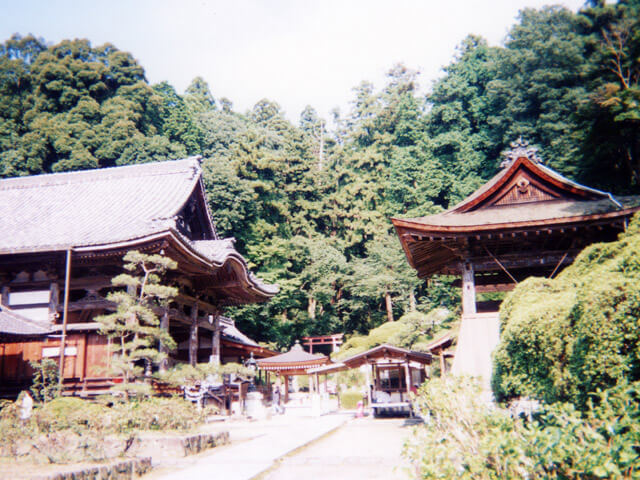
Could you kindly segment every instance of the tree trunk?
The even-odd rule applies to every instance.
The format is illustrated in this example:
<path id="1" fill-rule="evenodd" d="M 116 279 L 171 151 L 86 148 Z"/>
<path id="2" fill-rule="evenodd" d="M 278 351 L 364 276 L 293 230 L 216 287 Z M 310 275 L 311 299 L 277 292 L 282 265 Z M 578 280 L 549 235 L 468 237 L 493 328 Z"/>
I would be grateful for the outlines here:
<path id="1" fill-rule="evenodd" d="M 168 358 L 169 350 L 165 345 L 161 343 L 159 349 L 160 353 L 166 354 L 166 357 L 162 359 L 159 365 L 159 370 L 162 372 L 166 372 L 168 369 L 168 365 L 169 361 Z M 166 309 L 164 310 L 160 325 L 161 328 L 168 332 L 169 328 L 169 319 L 168 310 Z"/>
<path id="2" fill-rule="evenodd" d="M 315 320 L 316 316 L 316 312 L 317 300 L 313 297 L 309 297 L 308 307 L 308 311 L 309 317 L 311 320 Z"/>
<path id="3" fill-rule="evenodd" d="M 414 290 L 412 290 L 410 291 L 409 302 L 409 308 L 410 312 L 415 312 L 417 308 L 416 304 L 416 300 Z"/>
<path id="4" fill-rule="evenodd" d="M 386 305 L 387 319 L 390 323 L 394 321 L 393 315 L 392 306 L 391 294 L 387 291 L 385 294 L 385 301 Z"/>

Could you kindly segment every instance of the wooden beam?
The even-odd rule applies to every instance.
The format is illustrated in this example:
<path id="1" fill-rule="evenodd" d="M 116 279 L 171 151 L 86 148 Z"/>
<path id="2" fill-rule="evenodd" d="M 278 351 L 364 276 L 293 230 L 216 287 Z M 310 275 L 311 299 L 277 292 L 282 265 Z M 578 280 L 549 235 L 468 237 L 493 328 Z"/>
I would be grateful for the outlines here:
<path id="1" fill-rule="evenodd" d="M 499 283 L 501 284 L 476 285 L 476 293 L 484 293 L 505 292 L 512 291 L 515 287 L 515 283 Z"/>
<path id="2" fill-rule="evenodd" d="M 198 301 L 192 306 L 191 315 L 190 337 L 189 340 L 189 361 L 190 365 L 195 366 L 197 363 L 198 341 Z"/>

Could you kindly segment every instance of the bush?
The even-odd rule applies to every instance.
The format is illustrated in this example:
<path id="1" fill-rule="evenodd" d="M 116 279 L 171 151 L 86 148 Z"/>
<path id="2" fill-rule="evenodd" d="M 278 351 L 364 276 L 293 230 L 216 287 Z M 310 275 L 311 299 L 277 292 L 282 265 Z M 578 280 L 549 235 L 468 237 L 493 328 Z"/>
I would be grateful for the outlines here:
<path id="1" fill-rule="evenodd" d="M 58 398 L 44 404 L 39 408 L 34 409 L 31 421 L 36 424 L 38 431 L 46 433 L 65 429 L 69 429 L 75 432 L 81 432 L 86 430 L 90 430 L 94 432 L 101 432 L 111 423 L 109 419 L 111 411 L 108 407 L 77 398 L 70 397 L 66 398 Z"/>
<path id="2" fill-rule="evenodd" d="M 617 242 L 593 245 L 584 250 L 570 267 L 566 269 L 554 280 L 531 278 L 521 283 L 507 298 L 501 308 L 501 341 L 495 353 L 493 388 L 497 398 L 503 400 L 520 396 L 532 396 L 548 402 L 569 401 L 583 411 L 587 406 L 592 391 L 608 389 L 625 379 L 631 382 L 640 380 L 640 243 L 640 217 L 636 216 L 629 229 Z"/>
<path id="3" fill-rule="evenodd" d="M 153 398 L 141 401 L 115 404 L 112 408 L 113 424 L 111 428 L 117 433 L 126 433 L 147 430 L 188 430 L 204 422 L 205 417 L 214 412 L 207 409 L 196 409 L 191 402 L 178 398 Z"/>
<path id="4" fill-rule="evenodd" d="M 51 359 L 47 358 L 40 361 L 30 361 L 29 363 L 34 371 L 33 380 L 33 384 L 31 390 L 34 399 L 38 402 L 47 402 L 56 398 L 60 394 L 59 373 L 58 364 Z"/>
<path id="5" fill-rule="evenodd" d="M 229 374 L 238 376 L 249 379 L 255 377 L 256 371 L 237 363 L 228 363 L 223 365 L 219 365 L 211 363 L 202 363 L 195 366 L 187 364 L 179 364 L 165 372 L 159 372 L 155 375 L 158 380 L 177 386 L 190 385 L 204 381 L 209 378 L 213 378 L 217 381 L 222 382 L 222 375 Z"/>
<path id="6" fill-rule="evenodd" d="M 340 393 L 340 405 L 342 409 L 352 410 L 356 408 L 358 403 L 363 400 L 363 396 L 362 392 L 354 390 L 347 390 Z"/>
<path id="7" fill-rule="evenodd" d="M 32 417 L 26 421 L 19 420 L 19 405 L 15 402 L 5 406 L 0 412 L 0 456 L 35 455 L 51 463 L 59 463 L 100 460 L 106 458 L 107 452 L 105 441 L 108 435 L 120 437 L 124 434 L 132 440 L 139 431 L 162 430 L 174 430 L 185 431 L 193 428 L 202 423 L 207 416 L 213 413 L 209 408 L 197 409 L 190 403 L 182 399 L 172 398 L 155 398 L 143 400 L 119 401 L 109 406 L 76 398 L 57 398 L 34 409 Z"/>
<path id="8" fill-rule="evenodd" d="M 535 420 L 529 421 L 519 418 L 511 418 L 507 412 L 493 407 L 483 399 L 479 385 L 470 379 L 448 378 L 429 381 L 422 388 L 413 406 L 428 420 L 416 429 L 414 434 L 405 446 L 405 454 L 411 461 L 419 478 L 497 479 L 502 478 L 634 478 L 636 466 L 640 460 L 637 449 L 640 442 L 640 383 L 622 384 L 599 395 L 598 407 L 588 409 L 584 415 L 570 404 L 560 403 L 544 407 Z"/>

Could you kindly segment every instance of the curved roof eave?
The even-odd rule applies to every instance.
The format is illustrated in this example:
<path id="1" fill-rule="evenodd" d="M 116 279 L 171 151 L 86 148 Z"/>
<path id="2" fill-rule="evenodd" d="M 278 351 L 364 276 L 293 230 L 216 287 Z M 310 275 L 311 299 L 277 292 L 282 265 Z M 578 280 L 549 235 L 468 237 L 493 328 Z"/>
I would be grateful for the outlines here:
<path id="1" fill-rule="evenodd" d="M 542 227 L 554 225 L 571 224 L 616 218 L 630 215 L 640 210 L 640 207 L 633 207 L 606 213 L 589 215 L 581 215 L 570 217 L 561 217 L 539 220 L 515 222 L 491 223 L 492 224 L 482 223 L 467 225 L 444 225 L 430 224 L 420 220 L 423 219 L 403 219 L 391 218 L 392 223 L 396 229 L 400 228 L 416 230 L 421 232 L 442 234 L 443 233 L 468 233 L 470 234 L 483 231 L 501 230 Z M 422 218 L 427 219 L 430 217 L 423 217 Z"/>
<path id="2" fill-rule="evenodd" d="M 175 228 L 170 228 L 161 232 L 121 242 L 100 245 L 96 245 L 77 247 L 66 247 L 65 250 L 69 248 L 76 252 L 89 252 L 95 250 L 107 250 L 117 248 L 133 248 L 137 245 L 156 240 L 168 239 L 173 241 L 174 245 L 206 268 L 221 268 L 228 262 L 233 262 L 240 266 L 244 282 L 250 290 L 263 297 L 270 298 L 277 294 L 279 290 L 278 285 L 272 285 L 264 284 L 252 275 L 244 258 L 241 254 L 234 250 L 230 251 L 222 260 L 217 261 L 208 257 L 199 251 L 179 232 Z"/>

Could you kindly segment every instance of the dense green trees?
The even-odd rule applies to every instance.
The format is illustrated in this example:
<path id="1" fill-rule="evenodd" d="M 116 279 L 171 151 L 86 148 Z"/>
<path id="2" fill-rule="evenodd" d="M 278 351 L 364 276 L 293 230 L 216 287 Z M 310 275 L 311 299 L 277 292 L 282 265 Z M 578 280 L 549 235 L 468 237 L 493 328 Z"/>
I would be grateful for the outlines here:
<path id="1" fill-rule="evenodd" d="M 295 335 L 364 331 L 414 310 L 425 312 L 440 305 L 455 308 L 446 279 L 428 286 L 415 278 L 390 227 L 389 217 L 426 215 L 450 207 L 480 186 L 498 170 L 499 153 L 520 134 L 538 146 L 547 164 L 574 179 L 618 193 L 640 192 L 640 67 L 639 0 L 622 0 L 612 5 L 597 2 L 577 14 L 558 7 L 523 11 L 503 47 L 491 47 L 481 38 L 470 36 L 461 43 L 457 54 L 425 96 L 419 93 L 417 72 L 403 65 L 392 66 L 382 89 L 364 81 L 354 89 L 350 112 L 335 113 L 333 131 L 311 106 L 302 111 L 299 126 L 287 121 L 277 103 L 264 98 L 249 112 L 237 113 L 228 99 L 216 98 L 203 78 L 196 77 L 182 95 L 167 83 L 148 85 L 143 69 L 131 55 L 107 44 L 96 48 L 83 39 L 48 45 L 40 38 L 15 36 L 0 45 L 0 176 L 12 176 L 160 160 L 202 154 L 205 184 L 220 235 L 236 237 L 237 247 L 264 279 L 281 285 L 281 293 L 270 303 L 233 310 L 241 326 L 258 339 L 288 345 Z"/>

